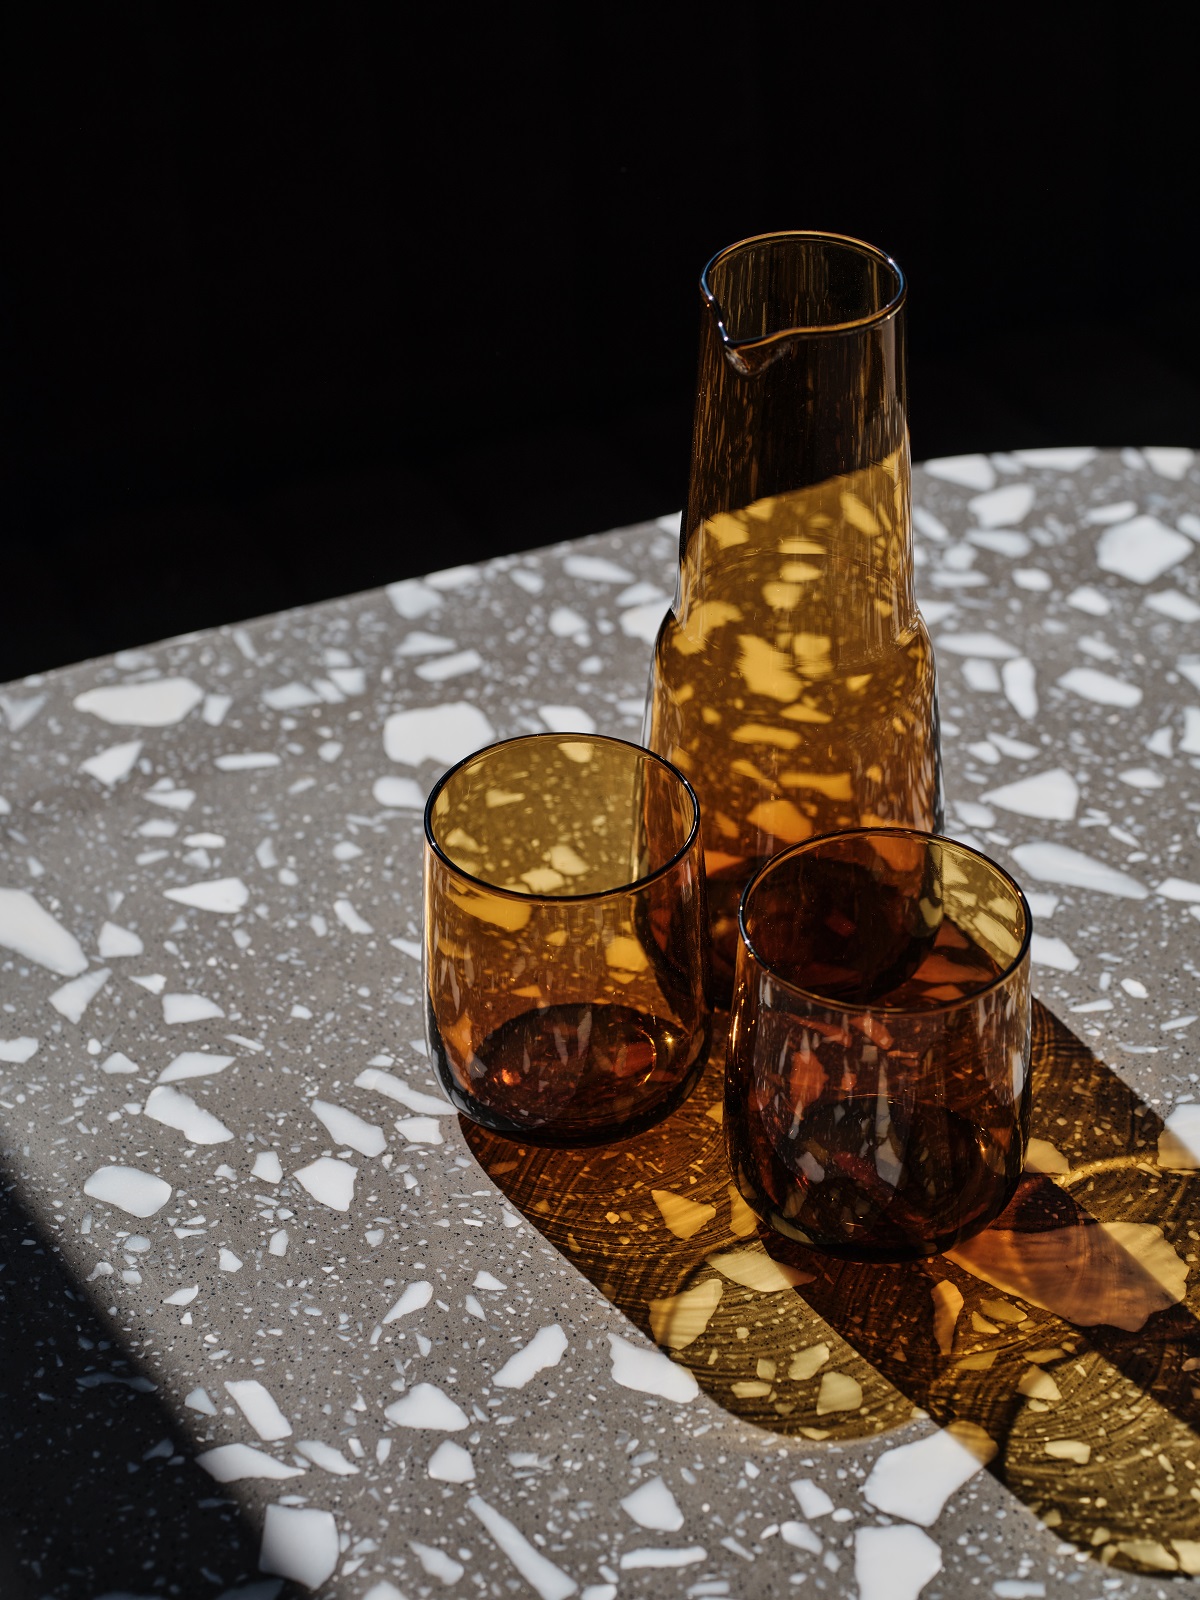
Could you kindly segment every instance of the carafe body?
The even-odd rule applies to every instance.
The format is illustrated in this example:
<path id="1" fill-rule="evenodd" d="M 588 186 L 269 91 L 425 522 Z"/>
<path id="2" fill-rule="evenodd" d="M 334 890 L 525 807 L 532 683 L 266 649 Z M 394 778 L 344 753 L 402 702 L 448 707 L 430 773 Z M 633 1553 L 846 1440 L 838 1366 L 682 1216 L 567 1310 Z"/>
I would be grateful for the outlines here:
<path id="1" fill-rule="evenodd" d="M 781 234 L 745 241 L 716 257 L 703 276 L 701 352 L 688 505 L 683 517 L 677 595 L 657 637 L 647 709 L 646 743 L 683 769 L 701 800 L 715 965 L 723 986 L 731 981 L 740 890 L 765 860 L 790 844 L 837 829 L 888 824 L 940 831 L 943 815 L 935 669 L 931 642 L 914 600 L 903 328 L 904 278 L 886 255 L 856 241 L 821 234 Z"/>

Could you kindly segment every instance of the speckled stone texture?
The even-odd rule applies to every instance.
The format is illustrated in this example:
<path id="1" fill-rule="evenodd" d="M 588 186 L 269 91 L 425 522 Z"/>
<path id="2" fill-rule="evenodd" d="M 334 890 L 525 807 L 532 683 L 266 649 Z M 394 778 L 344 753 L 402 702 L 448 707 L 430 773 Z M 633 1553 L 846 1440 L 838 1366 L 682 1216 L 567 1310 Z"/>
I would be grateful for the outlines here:
<path id="1" fill-rule="evenodd" d="M 441 769 L 484 741 L 548 727 L 638 736 L 652 637 L 674 583 L 678 518 L 669 518 L 7 685 L 0 787 L 0 1096 L 6 1200 L 0 1592 L 12 1597 L 320 1593 L 382 1600 L 438 1594 L 826 1596 L 1148 1596 L 1174 1592 L 1167 1573 L 1200 1569 L 1200 1547 L 1103 1525 L 1105 1440 L 1099 1376 L 1050 1457 L 1060 1478 L 1090 1471 L 1088 1548 L 1080 1550 L 998 1454 L 991 1470 L 866 1361 L 850 1327 L 780 1278 L 712 1178 L 713 1205 L 688 1202 L 688 1169 L 629 1177 L 594 1219 L 643 1262 L 686 1243 L 698 1318 L 719 1299 L 730 1348 L 795 1301 L 805 1335 L 786 1372 L 773 1358 L 734 1380 L 649 1339 L 656 1313 L 632 1309 L 539 1220 L 537 1189 L 461 1127 L 434 1082 L 421 1036 L 421 804 Z M 1200 944 L 1200 471 L 1188 451 L 1079 449 L 933 462 L 915 473 L 919 590 L 938 653 L 949 823 L 1022 880 L 1036 912 L 1035 989 L 1047 1008 L 1108 1066 L 1107 1081 L 1160 1132 L 1136 1156 L 1140 1173 L 1171 1172 L 1175 1227 L 1135 1241 L 1178 1318 L 1190 1302 L 1200 1216 L 1186 1174 L 1200 1164 L 1197 961 Z M 921 1303 L 946 1358 L 986 1347 L 1000 1325 L 931 1275 Z M 721 1163 L 713 1071 L 681 1116 L 711 1163 Z M 1185 1416 L 1159 1492 L 1183 1497 L 1199 1482 Z M 1068 1117 L 1036 1127 L 1052 1175 L 1077 1161 Z M 1047 1428 L 1066 1379 L 1024 1382 L 1016 1403 Z M 1013 1284 L 981 1290 L 1026 1314 Z M 912 1476 L 925 1487 L 907 1499 L 887 1486 Z M 889 1451 L 930 1440 L 914 1463 Z"/>

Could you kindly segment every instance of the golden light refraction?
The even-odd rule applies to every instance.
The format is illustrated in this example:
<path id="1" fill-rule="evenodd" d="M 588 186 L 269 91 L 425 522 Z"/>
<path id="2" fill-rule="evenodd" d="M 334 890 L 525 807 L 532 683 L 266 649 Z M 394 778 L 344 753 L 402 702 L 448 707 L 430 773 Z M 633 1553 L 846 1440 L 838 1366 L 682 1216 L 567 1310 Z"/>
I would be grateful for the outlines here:
<path id="1" fill-rule="evenodd" d="M 1200 1573 L 1200 1284 L 1186 1285 L 1187 1263 L 1200 1254 L 1200 1171 L 1185 1169 L 1161 1120 L 1085 1044 L 1035 1001 L 1033 1008 L 1033 1122 L 1028 1167 L 1011 1205 L 992 1227 L 951 1255 L 891 1266 L 785 1254 L 780 1239 L 760 1229 L 733 1184 L 724 1155 L 722 1073 L 715 1059 L 694 1094 L 669 1120 L 643 1135 L 597 1151 L 549 1151 L 517 1146 L 470 1125 L 466 1133 L 481 1164 L 536 1227 L 618 1307 L 691 1372 L 710 1397 L 745 1421 L 782 1436 L 819 1441 L 884 1436 L 913 1420 L 915 1407 L 955 1433 L 1047 1526 L 1107 1567 L 1158 1573 Z"/>

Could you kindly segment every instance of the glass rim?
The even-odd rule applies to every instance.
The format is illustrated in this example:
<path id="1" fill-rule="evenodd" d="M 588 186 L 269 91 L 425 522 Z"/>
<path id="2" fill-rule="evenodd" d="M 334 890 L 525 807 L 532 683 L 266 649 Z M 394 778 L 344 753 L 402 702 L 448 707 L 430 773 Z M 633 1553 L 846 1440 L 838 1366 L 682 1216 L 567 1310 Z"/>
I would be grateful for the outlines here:
<path id="1" fill-rule="evenodd" d="M 747 883 L 739 900 L 737 923 L 740 943 L 759 968 L 789 992 L 828 1009 L 856 1015 L 884 1012 L 889 1015 L 930 1017 L 948 1013 L 971 1004 L 1009 982 L 1029 953 L 1033 930 L 1033 915 L 1022 887 L 1005 868 L 977 848 L 948 836 L 900 826 L 887 826 L 834 830 L 799 842 L 772 856 Z M 812 847 L 840 839 L 868 838 L 873 835 L 915 839 L 927 846 L 931 844 L 948 845 L 986 864 L 1015 891 L 1025 921 L 1024 936 L 1016 953 L 998 976 L 958 1000 L 939 1002 L 933 1007 L 884 1006 L 838 1000 L 793 982 L 777 973 L 755 948 L 746 928 L 745 915 L 750 894 L 766 876 L 784 860 L 803 853 Z"/>
<path id="2" fill-rule="evenodd" d="M 878 247 L 855 237 L 817 230 L 785 230 L 752 236 L 739 240 L 717 252 L 705 265 L 699 280 L 700 292 L 707 308 L 715 314 L 722 342 L 732 351 L 768 349 L 774 344 L 797 338 L 807 339 L 862 331 L 881 324 L 897 315 L 905 303 L 908 286 L 903 271 L 892 257 Z M 866 316 L 836 323 L 800 324 L 748 339 L 736 339 L 731 336 L 723 319 L 725 313 L 711 285 L 710 276 L 715 269 L 735 254 L 751 246 L 798 240 L 803 240 L 845 247 L 851 252 L 866 256 L 895 273 L 896 290 L 885 305 Z"/>
<path id="3" fill-rule="evenodd" d="M 688 779 L 672 762 L 645 747 L 611 735 L 549 730 L 541 732 L 517 735 L 482 746 L 462 758 L 442 774 L 427 799 L 423 815 L 425 843 L 442 863 L 466 882 L 498 897 L 525 904 L 568 905 L 599 901 L 645 888 L 673 870 L 693 848 L 700 833 L 701 817 L 699 801 Z M 576 742 L 615 745 L 657 764 L 683 787 L 692 804 L 692 821 L 685 839 L 667 861 L 650 873 L 611 888 L 570 895 L 552 895 L 518 891 L 490 883 L 467 871 L 449 857 L 434 837 L 431 820 L 434 805 L 442 790 L 461 769 L 483 754 L 517 743 L 539 743 L 555 739 Z"/>

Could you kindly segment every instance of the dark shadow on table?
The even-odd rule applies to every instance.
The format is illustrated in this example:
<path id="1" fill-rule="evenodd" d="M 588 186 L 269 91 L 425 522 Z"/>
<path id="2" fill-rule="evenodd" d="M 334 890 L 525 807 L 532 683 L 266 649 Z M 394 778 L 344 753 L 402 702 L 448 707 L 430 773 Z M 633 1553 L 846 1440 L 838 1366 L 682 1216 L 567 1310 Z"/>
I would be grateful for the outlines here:
<path id="1" fill-rule="evenodd" d="M 813 1441 L 877 1436 L 911 1420 L 916 1406 L 994 1454 L 989 1467 L 1044 1523 L 1107 1565 L 1157 1573 L 1200 1571 L 1200 1285 L 1185 1263 L 1200 1254 L 1200 1174 L 1157 1165 L 1161 1121 L 1075 1034 L 1034 1003 L 1034 1159 L 1056 1171 L 1027 1175 L 1009 1208 L 986 1233 L 951 1256 L 900 1266 L 866 1266 L 832 1260 L 766 1235 L 732 1190 L 720 1123 L 722 1042 L 695 1094 L 668 1122 L 635 1139 L 595 1150 L 547 1150 L 516 1145 L 463 1121 L 464 1133 L 481 1165 L 534 1225 L 627 1316 L 691 1370 L 708 1396 L 748 1424 Z"/>
<path id="2" fill-rule="evenodd" d="M 0 1190 L 0 1591 L 4 1600 L 87 1600 L 115 1591 L 127 1596 L 234 1596 L 249 1584 L 256 1600 L 302 1594 L 289 1584 L 263 1578 L 257 1569 L 259 1538 L 231 1493 L 196 1465 L 179 1420 L 169 1414 L 143 1370 L 91 1304 L 87 1289 L 74 1280 L 61 1256 L 6 1182 Z"/>

